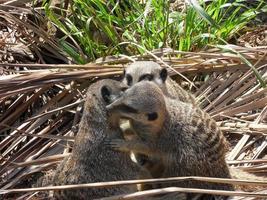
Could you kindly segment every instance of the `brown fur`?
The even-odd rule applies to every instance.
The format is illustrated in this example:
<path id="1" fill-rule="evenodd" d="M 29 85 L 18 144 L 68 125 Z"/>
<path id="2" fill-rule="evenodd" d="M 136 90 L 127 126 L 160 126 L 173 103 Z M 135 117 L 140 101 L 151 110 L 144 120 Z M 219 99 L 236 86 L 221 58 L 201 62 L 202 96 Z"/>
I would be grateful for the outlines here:
<path id="1" fill-rule="evenodd" d="M 114 148 L 123 151 L 133 151 L 147 156 L 151 162 L 148 164 L 160 165 L 164 166 L 158 171 L 156 166 L 148 168 L 153 176 L 162 177 L 187 176 L 204 176 L 213 177 L 230 178 L 230 174 L 225 159 L 225 146 L 226 142 L 220 130 L 216 125 L 215 121 L 210 118 L 208 114 L 197 107 L 165 96 L 162 91 L 154 82 L 143 81 L 136 84 L 125 92 L 123 96 L 107 107 L 110 111 L 118 114 L 123 118 L 131 120 L 131 124 L 135 132 L 139 135 L 139 139 L 127 141 L 119 139 L 114 140 L 110 143 Z M 169 186 L 177 186 L 192 187 L 214 189 L 222 189 L 233 190 L 232 185 L 220 184 L 211 184 L 199 182 L 189 181 L 181 183 L 164 184 L 164 187 Z M 154 120 L 148 120 L 149 117 Z"/>

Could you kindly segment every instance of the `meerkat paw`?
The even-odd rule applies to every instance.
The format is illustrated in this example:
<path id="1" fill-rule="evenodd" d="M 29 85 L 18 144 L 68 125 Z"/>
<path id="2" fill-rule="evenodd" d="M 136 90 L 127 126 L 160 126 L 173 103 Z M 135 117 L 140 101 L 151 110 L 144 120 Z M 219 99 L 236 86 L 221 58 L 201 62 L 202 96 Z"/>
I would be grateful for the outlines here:
<path id="1" fill-rule="evenodd" d="M 106 140 L 106 145 L 110 147 L 114 150 L 118 151 L 127 152 L 131 151 L 128 147 L 127 142 L 125 140 L 121 139 L 111 139 L 107 141 Z"/>

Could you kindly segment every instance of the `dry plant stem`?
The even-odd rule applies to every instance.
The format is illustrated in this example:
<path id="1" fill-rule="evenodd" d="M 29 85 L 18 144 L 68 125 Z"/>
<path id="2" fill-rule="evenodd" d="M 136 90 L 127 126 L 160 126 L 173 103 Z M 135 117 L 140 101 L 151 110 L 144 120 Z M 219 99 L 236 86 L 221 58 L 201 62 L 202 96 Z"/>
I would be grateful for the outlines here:
<path id="1" fill-rule="evenodd" d="M 236 164 L 251 163 L 267 163 L 267 159 L 256 159 L 254 160 L 228 160 L 226 161 L 228 165 L 229 164 Z"/>
<path id="2" fill-rule="evenodd" d="M 18 67 L 38 68 L 47 68 L 51 69 L 55 68 L 56 69 L 60 68 L 73 69 L 99 69 L 97 70 L 106 69 L 117 69 L 121 70 L 123 68 L 119 66 L 107 66 L 105 67 L 97 64 L 89 63 L 84 65 L 70 64 L 30 64 L 8 63 L 0 63 L 0 66 Z"/>
<path id="3" fill-rule="evenodd" d="M 30 118 L 24 121 L 26 122 L 31 121 L 31 120 L 39 118 L 45 115 L 51 114 L 52 113 L 56 113 L 56 112 L 70 108 L 71 108 L 80 104 L 84 102 L 84 99 L 80 100 L 79 100 L 75 102 L 64 106 L 56 109 L 52 110 L 46 112 Z"/>
<path id="4" fill-rule="evenodd" d="M 138 197 L 146 197 L 159 194 L 163 194 L 177 192 L 195 193 L 202 194 L 212 194 L 217 195 L 232 196 L 236 196 L 255 197 L 267 197 L 267 194 L 261 193 L 242 192 L 238 192 L 219 190 L 208 190 L 204 189 L 184 188 L 174 187 L 170 187 L 168 188 L 156 189 L 139 192 L 137 192 L 129 194 L 119 195 L 111 197 L 104 198 L 98 199 L 96 200 L 110 200 L 135 199 Z"/>
<path id="5" fill-rule="evenodd" d="M 44 164 L 48 162 L 52 162 L 59 161 L 63 160 L 64 158 L 70 155 L 70 153 L 67 153 L 63 154 L 51 156 L 48 156 L 44 158 L 37 159 L 35 160 L 29 161 L 18 163 L 13 162 L 12 164 L 15 166 L 10 166 L 10 168 L 17 167 L 22 167 L 36 165 Z"/>
<path id="6" fill-rule="evenodd" d="M 88 86 L 76 86 L 70 89 L 64 87 L 72 81 L 82 81 L 89 79 L 88 85 L 97 77 L 113 77 L 121 74 L 124 65 L 131 60 L 156 60 L 150 55 L 127 56 L 109 56 L 105 59 L 94 64 L 78 65 L 17 64 L 0 63 L 0 68 L 3 69 L 4 75 L 0 77 L 0 103 L 4 106 L 0 122 L 2 127 L 1 134 L 3 139 L 0 143 L 1 154 L 0 159 L 1 164 L 0 171 L 3 186 L 14 188 L 18 182 L 31 177 L 35 170 L 45 170 L 49 168 L 37 164 L 47 161 L 49 167 L 55 158 L 60 158 L 63 148 L 62 144 L 55 144 L 58 139 L 62 142 L 75 139 L 67 134 L 71 127 L 56 132 L 59 126 L 66 126 L 73 117 L 70 112 L 60 112 L 73 106 L 73 110 L 79 105 L 72 103 L 83 98 L 74 89 L 78 87 L 81 92 Z M 202 108 L 208 107 L 210 113 L 217 121 L 223 131 L 229 134 L 230 140 L 236 136 L 240 140 L 243 134 L 249 134 L 250 136 L 245 145 L 238 149 L 236 160 L 229 160 L 228 164 L 237 166 L 241 165 L 245 171 L 256 171 L 263 174 L 267 170 L 266 159 L 256 159 L 266 151 L 266 142 L 253 148 L 255 143 L 263 142 L 265 138 L 257 139 L 260 135 L 267 135 L 266 118 L 265 114 L 267 89 L 260 88 L 257 84 L 255 77 L 251 73 L 248 67 L 235 55 L 228 53 L 222 53 L 217 49 L 213 49 L 202 52 L 186 52 L 174 51 L 169 48 L 153 51 L 152 53 L 179 72 L 190 76 L 196 76 L 194 83 L 201 87 L 194 93 L 201 101 Z M 236 47 L 236 51 L 240 51 L 250 62 L 259 66 L 262 76 L 266 78 L 267 60 L 266 53 L 267 47 L 255 48 Z M 17 24 L 23 25 L 22 21 L 12 20 L 11 13 L 2 13 L 4 17 Z M 55 88 L 60 92 L 52 95 L 52 99 L 46 102 L 50 97 L 47 92 L 53 91 L 53 87 L 58 83 Z M 32 110 L 31 106 L 40 101 L 44 104 Z M 207 80 L 198 79 L 202 72 L 208 75 Z M 30 110 L 26 118 L 21 118 L 21 113 Z M 53 114 L 58 115 L 57 120 L 50 120 Z M 43 137 L 51 140 L 46 144 L 47 140 L 41 140 Z M 48 155 L 55 155 L 56 157 L 45 157 Z M 254 144 L 247 147 L 250 142 L 254 142 Z M 36 33 L 41 36 L 41 30 Z M 37 127 L 44 127 L 41 131 Z M 56 49 L 55 44 L 50 44 Z M 235 140 L 233 147 L 237 144 Z M 253 157 L 247 156 L 251 153 Z M 16 164 L 22 166 L 17 168 Z M 10 130 L 10 135 L 6 132 Z M 208 106 L 211 104 L 216 106 Z"/>
<path id="7" fill-rule="evenodd" d="M 203 181 L 215 183 L 226 183 L 230 184 L 247 185 L 262 185 L 267 187 L 267 182 L 263 181 L 253 181 L 234 179 L 213 178 L 209 177 L 195 177 L 191 176 L 193 177 L 176 177 L 166 178 L 154 179 L 132 180 L 122 181 L 100 182 L 96 183 L 80 184 L 72 185 L 56 186 L 44 187 L 32 188 L 14 189 L 4 190 L 0 190 L 0 194 L 14 193 L 25 192 L 44 191 L 51 190 L 61 190 L 70 189 L 89 188 L 97 188 L 114 186 L 127 185 L 141 184 L 150 183 L 163 183 L 181 181 L 192 180 L 199 181 Z"/>
<path id="8" fill-rule="evenodd" d="M 13 129 L 20 133 L 16 133 L 11 136 L 21 136 L 19 137 L 27 136 L 31 137 L 44 138 L 57 140 L 61 140 L 74 141 L 75 137 L 73 136 L 67 136 L 51 135 L 44 135 L 30 134 L 24 131 L 18 129 L 14 127 L 10 126 L 6 124 L 0 123 L 0 125 L 8 128 L 9 129 Z M 0 136 L 2 136 L 1 134 Z"/>

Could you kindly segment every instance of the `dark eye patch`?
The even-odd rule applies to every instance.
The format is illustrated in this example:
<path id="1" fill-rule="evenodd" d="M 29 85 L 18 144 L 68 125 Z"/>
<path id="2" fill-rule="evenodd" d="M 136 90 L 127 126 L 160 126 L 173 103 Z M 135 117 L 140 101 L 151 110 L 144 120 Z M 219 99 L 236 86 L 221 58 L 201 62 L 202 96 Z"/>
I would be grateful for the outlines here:
<path id="1" fill-rule="evenodd" d="M 147 114 L 147 118 L 149 121 L 153 121 L 157 119 L 158 118 L 158 114 L 155 112 L 151 113 L 149 113 Z"/>
<path id="2" fill-rule="evenodd" d="M 126 73 L 126 77 L 125 77 L 127 81 L 127 85 L 129 86 L 133 84 L 132 83 L 133 79 L 131 75 L 127 74 Z"/>
<path id="3" fill-rule="evenodd" d="M 152 81 L 154 78 L 155 77 L 151 74 L 145 74 L 143 75 L 139 78 L 138 82 L 145 80 Z"/>

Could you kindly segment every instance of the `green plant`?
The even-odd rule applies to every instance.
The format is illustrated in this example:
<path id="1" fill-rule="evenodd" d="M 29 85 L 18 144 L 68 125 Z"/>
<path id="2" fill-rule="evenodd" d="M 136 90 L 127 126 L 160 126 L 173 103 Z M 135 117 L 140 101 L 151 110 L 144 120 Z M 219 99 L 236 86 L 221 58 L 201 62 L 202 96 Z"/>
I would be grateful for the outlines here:
<path id="1" fill-rule="evenodd" d="M 217 0 L 199 4 L 194 0 L 189 0 L 190 4 L 186 6 L 184 10 L 173 10 L 169 1 L 161 0 L 148 0 L 145 5 L 136 0 L 111 1 L 99 0 L 93 0 L 87 1 L 77 0 L 73 0 L 73 3 L 68 11 L 67 15 L 63 17 L 63 10 L 58 15 L 50 6 L 50 4 L 44 4 L 46 14 L 53 24 L 65 34 L 60 40 L 61 45 L 64 51 L 77 63 L 83 63 L 106 55 L 123 54 L 131 55 L 144 52 L 143 49 L 151 50 L 163 47 L 170 47 L 175 49 L 184 51 L 195 50 L 204 47 L 208 44 L 223 44 L 223 40 L 228 41 L 232 38 L 250 22 L 257 14 L 260 9 L 264 6 L 265 2 L 261 0 L 256 1 L 257 5 L 253 7 L 246 7 L 243 1 L 237 0 L 231 3 L 229 0 Z M 138 48 L 138 46 L 131 45 L 133 42 L 140 45 L 144 48 Z"/>

